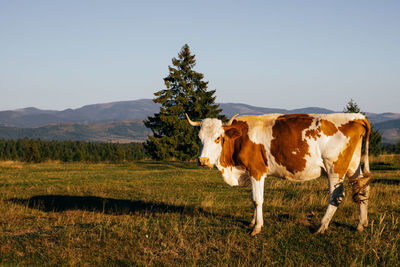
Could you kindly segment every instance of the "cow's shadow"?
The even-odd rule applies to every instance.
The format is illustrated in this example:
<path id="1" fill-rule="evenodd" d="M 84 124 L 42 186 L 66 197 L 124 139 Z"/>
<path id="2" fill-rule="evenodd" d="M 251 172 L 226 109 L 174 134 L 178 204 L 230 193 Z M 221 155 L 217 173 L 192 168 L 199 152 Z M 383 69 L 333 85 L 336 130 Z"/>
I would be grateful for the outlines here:
<path id="1" fill-rule="evenodd" d="M 30 208 L 40 210 L 46 212 L 61 212 L 69 210 L 78 210 L 98 212 L 106 214 L 117 215 L 136 213 L 172 213 L 189 214 L 197 212 L 206 212 L 199 208 L 197 209 L 191 206 L 182 206 L 163 203 L 149 202 L 138 200 L 127 200 L 110 198 L 106 198 L 94 196 L 79 196 L 57 195 L 40 195 L 24 199 L 15 198 L 8 200 L 19 204 L 26 205 Z"/>
<path id="2" fill-rule="evenodd" d="M 126 215 L 130 214 L 151 215 L 157 215 L 169 213 L 173 213 L 190 216 L 195 216 L 200 215 L 206 217 L 212 217 L 227 220 L 233 220 L 244 226 L 249 223 L 241 218 L 225 214 L 216 213 L 204 210 L 203 208 L 191 205 L 176 205 L 164 203 L 152 202 L 148 202 L 140 200 L 129 200 L 99 197 L 95 196 L 79 196 L 57 195 L 38 195 L 26 199 L 18 198 L 9 199 L 8 201 L 46 212 L 61 212 L 69 210 L 78 210 L 96 212 L 111 215 Z"/>
<path id="3" fill-rule="evenodd" d="M 24 205 L 30 208 L 46 212 L 62 212 L 70 210 L 77 210 L 95 212 L 111 215 L 123 215 L 138 214 L 143 216 L 156 215 L 160 215 L 170 213 L 180 214 L 186 216 L 203 216 L 209 218 L 214 218 L 227 221 L 232 221 L 244 228 L 248 228 L 250 222 L 240 217 L 208 211 L 200 207 L 192 205 L 177 205 L 158 202 L 150 202 L 139 200 L 129 200 L 99 197 L 95 196 L 80 196 L 58 195 L 40 195 L 27 198 L 14 198 L 7 200 L 20 205 Z M 282 214 L 277 217 L 277 221 L 284 221 L 289 220 L 296 222 L 296 217 L 288 214 Z M 317 225 L 312 219 L 309 224 L 303 225 L 308 228 L 310 232 L 315 232 Z M 352 230 L 355 227 L 333 222 L 331 223 L 338 226 L 344 226 Z"/>

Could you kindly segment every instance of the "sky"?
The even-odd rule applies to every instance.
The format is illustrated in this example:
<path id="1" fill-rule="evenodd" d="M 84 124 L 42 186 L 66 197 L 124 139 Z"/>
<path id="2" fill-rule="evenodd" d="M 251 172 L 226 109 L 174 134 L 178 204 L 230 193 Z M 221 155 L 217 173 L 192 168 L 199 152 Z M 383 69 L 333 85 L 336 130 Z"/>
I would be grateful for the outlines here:
<path id="1" fill-rule="evenodd" d="M 209 89 L 216 90 L 216 102 L 222 103 L 233 102 L 265 107 L 291 109 L 307 107 L 322 107 L 341 112 L 349 100 L 353 98 L 363 111 L 380 113 L 385 112 L 400 112 L 400 1 L 339 1 L 222 1 L 156 1 L 48 0 L 0 0 L 0 110 L 5 110 L 29 107 L 60 110 L 79 107 L 90 104 L 153 98 L 155 92 L 165 88 L 163 78 L 168 76 L 168 68 L 184 44 L 188 44 L 197 61 L 195 70 L 204 74 L 204 79 L 209 82 Z"/>

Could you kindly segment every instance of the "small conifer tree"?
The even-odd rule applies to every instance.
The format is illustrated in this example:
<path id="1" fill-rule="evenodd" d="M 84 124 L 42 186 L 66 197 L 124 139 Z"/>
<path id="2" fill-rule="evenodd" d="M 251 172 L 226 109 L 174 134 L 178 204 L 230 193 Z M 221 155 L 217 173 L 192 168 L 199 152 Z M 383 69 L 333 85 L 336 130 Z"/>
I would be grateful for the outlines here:
<path id="1" fill-rule="evenodd" d="M 161 104 L 160 111 L 152 117 L 148 117 L 144 125 L 152 130 L 153 136 L 150 136 L 145 146 L 147 152 L 152 158 L 160 160 L 175 158 L 181 160 L 187 160 L 198 156 L 199 152 L 198 137 L 198 127 L 193 127 L 189 125 L 185 117 L 186 112 L 192 120 L 200 120 L 206 118 L 212 118 L 227 119 L 220 115 L 221 110 L 215 102 L 215 90 L 207 90 L 208 82 L 203 80 L 204 75 L 193 70 L 196 64 L 195 55 L 191 54 L 189 47 L 186 43 L 182 48 L 177 58 L 172 58 L 172 66 L 169 66 L 169 75 L 164 80 L 166 89 L 161 90 L 155 93 L 154 102 Z"/>
<path id="2" fill-rule="evenodd" d="M 350 100 L 346 105 L 344 109 L 344 112 L 347 113 L 361 113 L 361 111 L 356 102 L 352 99 L 350 99 Z"/>

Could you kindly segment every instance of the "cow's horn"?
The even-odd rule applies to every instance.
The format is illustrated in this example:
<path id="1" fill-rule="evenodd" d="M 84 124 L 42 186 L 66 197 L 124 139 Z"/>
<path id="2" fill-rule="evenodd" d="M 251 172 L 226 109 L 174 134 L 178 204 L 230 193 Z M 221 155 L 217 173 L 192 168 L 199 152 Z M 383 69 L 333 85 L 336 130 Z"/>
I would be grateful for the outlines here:
<path id="1" fill-rule="evenodd" d="M 229 121 L 230 122 L 226 123 L 226 126 L 231 126 L 231 125 L 233 121 L 239 114 L 235 114 Z"/>
<path id="2" fill-rule="evenodd" d="M 193 122 L 189 117 L 187 113 L 185 113 L 186 116 L 188 121 L 191 126 L 200 126 L 200 122 Z"/>

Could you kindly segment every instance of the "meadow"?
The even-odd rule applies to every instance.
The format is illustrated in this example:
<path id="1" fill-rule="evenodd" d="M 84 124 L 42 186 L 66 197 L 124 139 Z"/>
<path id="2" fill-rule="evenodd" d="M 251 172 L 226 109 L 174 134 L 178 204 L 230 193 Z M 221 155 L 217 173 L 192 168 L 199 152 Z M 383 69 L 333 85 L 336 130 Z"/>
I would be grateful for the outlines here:
<path id="1" fill-rule="evenodd" d="M 328 196 L 327 179 L 323 178 L 304 183 L 296 183 L 272 177 L 266 178 L 264 208 L 264 227 L 259 235 L 251 238 L 248 226 L 252 216 L 253 208 L 250 198 L 250 188 L 230 187 L 224 183 L 218 171 L 199 168 L 195 163 L 142 161 L 117 164 L 103 164 L 46 162 L 37 164 L 16 162 L 0 162 L 0 265 L 56 265 L 71 266 L 192 265 L 225 266 L 230 265 L 341 266 L 396 266 L 400 265 L 400 156 L 383 155 L 372 159 L 373 176 L 369 212 L 369 226 L 361 233 L 356 231 L 358 208 L 351 200 L 351 189 L 347 182 L 345 188 L 347 195 L 334 217 L 327 233 L 320 235 L 313 234 L 326 209 Z"/>

